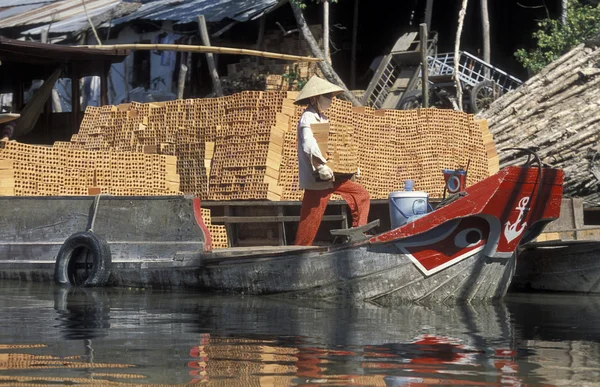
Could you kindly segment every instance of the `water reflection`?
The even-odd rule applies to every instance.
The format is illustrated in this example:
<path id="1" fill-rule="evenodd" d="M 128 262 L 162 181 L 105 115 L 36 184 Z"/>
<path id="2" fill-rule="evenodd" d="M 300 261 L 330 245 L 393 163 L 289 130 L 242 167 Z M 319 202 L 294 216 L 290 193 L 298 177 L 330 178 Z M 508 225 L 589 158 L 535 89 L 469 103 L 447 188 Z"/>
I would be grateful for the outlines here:
<path id="1" fill-rule="evenodd" d="M 600 380 L 598 365 L 600 358 L 600 303 L 597 298 L 515 297 L 497 305 L 434 307 L 407 306 L 387 310 L 367 304 L 347 305 L 295 302 L 264 298 L 234 297 L 207 297 L 188 293 L 143 291 L 127 289 L 64 289 L 41 285 L 1 283 L 0 291 L 0 384 L 55 384 L 60 382 L 93 385 L 175 385 L 204 384 L 214 386 L 310 386 L 325 385 L 348 386 L 509 385 L 540 385 L 551 383 L 582 385 Z"/>

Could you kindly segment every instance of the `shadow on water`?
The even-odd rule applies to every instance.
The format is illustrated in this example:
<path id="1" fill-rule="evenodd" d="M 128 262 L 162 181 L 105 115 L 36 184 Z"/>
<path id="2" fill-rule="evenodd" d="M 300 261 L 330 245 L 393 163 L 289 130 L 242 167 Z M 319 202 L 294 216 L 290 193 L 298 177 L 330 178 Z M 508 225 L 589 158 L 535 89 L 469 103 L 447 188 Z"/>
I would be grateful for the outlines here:
<path id="1" fill-rule="evenodd" d="M 0 384 L 10 379 L 22 382 L 59 379 L 82 383 L 91 379 L 117 385 L 182 384 L 206 382 L 210 385 L 259 386 L 319 385 L 362 386 L 446 385 L 534 385 L 552 382 L 555 376 L 564 381 L 573 381 L 574 375 L 555 371 L 574 363 L 573 347 L 578 350 L 582 380 L 597 380 L 592 362 L 600 360 L 598 320 L 600 316 L 597 299 L 526 296 L 513 295 L 503 303 L 469 306 L 400 306 L 392 309 L 366 304 L 339 304 L 283 300 L 263 297 L 208 297 L 192 293 L 146 291 L 127 289 L 67 289 L 44 286 L 21 286 L 2 283 L 0 287 L 0 369 Z M 562 359 L 557 353 L 568 354 L 563 363 L 546 365 L 548 356 L 538 356 L 538 351 L 550 351 L 554 359 Z M 3 364 L 4 354 L 20 362 Z M 553 346 L 546 346 L 544 340 L 553 340 Z"/>

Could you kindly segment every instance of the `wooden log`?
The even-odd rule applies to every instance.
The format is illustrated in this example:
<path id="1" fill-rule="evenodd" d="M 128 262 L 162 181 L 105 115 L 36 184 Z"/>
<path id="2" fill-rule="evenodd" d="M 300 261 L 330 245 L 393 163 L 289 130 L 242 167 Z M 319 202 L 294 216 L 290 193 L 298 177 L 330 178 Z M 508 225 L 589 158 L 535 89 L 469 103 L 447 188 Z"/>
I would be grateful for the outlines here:
<path id="1" fill-rule="evenodd" d="M 213 85 L 213 90 L 218 97 L 223 96 L 223 91 L 218 73 L 216 67 L 214 58 L 212 53 L 207 52 L 206 55 L 209 71 Z M 210 42 L 204 15 L 199 15 L 198 20 L 200 35 L 204 46 L 210 47 Z"/>

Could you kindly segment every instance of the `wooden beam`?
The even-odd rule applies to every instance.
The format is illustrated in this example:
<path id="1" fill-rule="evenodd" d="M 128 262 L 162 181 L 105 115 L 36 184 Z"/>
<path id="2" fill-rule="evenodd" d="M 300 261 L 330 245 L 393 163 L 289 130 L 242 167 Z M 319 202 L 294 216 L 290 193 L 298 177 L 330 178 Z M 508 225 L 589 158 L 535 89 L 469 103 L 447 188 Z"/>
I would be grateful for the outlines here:
<path id="1" fill-rule="evenodd" d="M 220 217 L 211 217 L 211 222 L 214 224 L 218 223 L 231 224 L 254 223 L 268 223 L 291 222 L 300 222 L 300 216 L 279 216 L 275 215 L 271 216 L 226 216 Z M 340 215 L 324 215 L 321 221 L 344 221 L 346 216 Z"/>

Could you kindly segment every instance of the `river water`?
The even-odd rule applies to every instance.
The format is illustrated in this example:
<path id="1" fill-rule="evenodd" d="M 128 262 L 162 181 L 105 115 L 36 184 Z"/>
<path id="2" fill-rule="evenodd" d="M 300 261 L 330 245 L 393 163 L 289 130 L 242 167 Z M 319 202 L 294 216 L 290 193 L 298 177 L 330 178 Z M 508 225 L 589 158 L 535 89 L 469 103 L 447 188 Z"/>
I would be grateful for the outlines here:
<path id="1" fill-rule="evenodd" d="M 161 292 L 138 289 L 65 289 L 49 284 L 0 283 L 0 386 L 113 385 L 139 386 L 144 385 L 273 386 L 435 386 L 443 385 L 482 386 L 600 385 L 600 297 L 579 295 L 514 294 L 496 305 L 466 306 L 407 306 L 389 309 L 367 304 L 347 305 L 250 297 L 212 297 L 183 292 Z"/>

